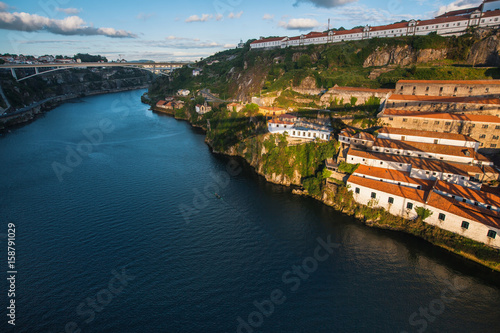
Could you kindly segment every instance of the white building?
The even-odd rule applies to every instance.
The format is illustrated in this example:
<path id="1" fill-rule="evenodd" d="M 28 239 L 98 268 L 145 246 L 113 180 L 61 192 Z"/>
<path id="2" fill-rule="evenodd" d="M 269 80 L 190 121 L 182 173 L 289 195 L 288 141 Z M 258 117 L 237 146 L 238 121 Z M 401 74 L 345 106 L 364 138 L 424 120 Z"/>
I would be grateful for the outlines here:
<path id="1" fill-rule="evenodd" d="M 291 137 L 304 139 L 308 139 L 313 140 L 318 139 L 326 141 L 329 141 L 331 133 L 328 131 L 317 129 L 297 126 L 292 122 L 272 119 L 268 121 L 268 129 L 270 133 L 275 134 L 285 134 Z"/>
<path id="2" fill-rule="evenodd" d="M 353 175 L 348 179 L 347 184 L 351 189 L 356 202 L 372 207 L 380 207 L 395 215 L 410 219 L 418 218 L 415 208 L 420 207 L 430 210 L 432 214 L 424 222 L 488 245 L 500 249 L 500 216 L 497 212 L 459 201 L 440 194 L 434 190 L 427 191 L 401 186 L 386 183 Z"/>
<path id="3" fill-rule="evenodd" d="M 308 45 L 333 43 L 346 41 L 376 38 L 385 38 L 420 35 L 426 35 L 432 32 L 446 36 L 458 36 L 464 34 L 469 27 L 496 27 L 500 26 L 500 1 L 497 0 L 493 1 L 486 0 L 481 6 L 459 11 L 450 12 L 429 20 L 412 20 L 405 22 L 388 25 L 373 27 L 367 26 L 362 28 L 340 31 L 316 32 L 311 32 L 307 34 L 293 37 L 278 37 L 266 38 L 262 37 L 250 44 L 251 49 L 282 48 Z"/>

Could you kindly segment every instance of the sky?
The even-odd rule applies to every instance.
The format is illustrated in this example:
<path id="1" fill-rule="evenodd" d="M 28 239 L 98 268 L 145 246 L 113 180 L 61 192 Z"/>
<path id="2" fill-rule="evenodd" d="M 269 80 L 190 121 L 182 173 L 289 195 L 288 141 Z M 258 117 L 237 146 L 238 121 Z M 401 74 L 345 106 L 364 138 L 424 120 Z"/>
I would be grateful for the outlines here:
<path id="1" fill-rule="evenodd" d="M 446 11 L 477 6 L 482 1 L 472 0 L 445 1 L 441 0 L 276 0 L 190 0 L 106 1 L 88 0 L 84 1 L 68 0 L 17 0 L 0 2 L 0 54 L 8 53 L 41 56 L 46 54 L 72 56 L 78 53 L 100 54 L 111 60 L 122 58 L 128 60 L 181 61 L 192 61 L 209 56 L 217 52 L 236 47 L 240 40 L 245 41 L 263 36 L 295 36 L 312 31 L 326 31 L 330 18 L 330 27 L 344 27 L 348 29 L 356 26 L 389 24 L 401 20 L 432 18 Z"/>

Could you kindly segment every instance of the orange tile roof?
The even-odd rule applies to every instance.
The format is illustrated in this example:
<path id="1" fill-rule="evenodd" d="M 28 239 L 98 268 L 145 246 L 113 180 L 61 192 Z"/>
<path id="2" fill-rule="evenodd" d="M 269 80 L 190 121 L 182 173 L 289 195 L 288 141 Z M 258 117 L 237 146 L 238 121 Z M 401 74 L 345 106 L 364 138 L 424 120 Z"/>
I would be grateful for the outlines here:
<path id="1" fill-rule="evenodd" d="M 475 8 L 468 8 L 466 9 L 458 10 L 447 12 L 441 15 L 436 17 L 437 18 L 454 16 L 466 14 L 470 14 L 476 10 L 478 10 L 478 7 L 473 7 Z"/>
<path id="2" fill-rule="evenodd" d="M 272 37 L 270 38 L 265 38 L 253 41 L 251 44 L 266 43 L 264 42 L 280 41 L 287 37 Z"/>
<path id="3" fill-rule="evenodd" d="M 492 211 L 471 205 L 458 202 L 452 199 L 438 194 L 438 193 L 431 191 L 428 196 L 427 201 L 427 205 L 431 206 L 438 209 L 445 211 L 463 218 L 481 223 L 490 226 L 497 228 L 500 228 L 500 219 L 496 213 Z"/>
<path id="4" fill-rule="evenodd" d="M 500 98 L 472 97 L 435 96 L 411 95 L 404 95 L 394 94 L 389 97 L 388 101 L 412 101 L 425 102 L 448 103 L 476 104 L 492 104 L 496 105 L 500 104 Z"/>
<path id="5" fill-rule="evenodd" d="M 472 165 L 450 162 L 445 162 L 438 160 L 422 159 L 422 158 L 382 153 L 377 152 L 360 150 L 350 147 L 347 155 L 357 156 L 358 157 L 377 160 L 394 162 L 404 164 L 410 164 L 414 168 L 424 170 L 467 176 L 470 174 L 479 174 L 490 173 L 497 174 L 500 173 L 493 168 L 488 166 L 481 167 Z"/>
<path id="6" fill-rule="evenodd" d="M 362 92 L 385 93 L 383 94 L 391 93 L 395 90 L 389 89 L 377 89 L 358 87 L 334 87 L 329 90 L 351 91 Z"/>
<path id="7" fill-rule="evenodd" d="M 408 172 L 403 172 L 395 170 L 375 167 L 362 165 L 359 165 L 354 174 L 359 176 L 364 175 L 374 177 L 379 179 L 383 179 L 390 180 L 403 183 L 410 183 L 422 187 L 422 189 L 427 190 L 431 189 L 434 183 L 434 181 L 427 180 L 415 178 L 411 178 Z"/>
<path id="8" fill-rule="evenodd" d="M 374 180 L 351 175 L 347 181 L 351 183 L 398 196 L 430 206 L 445 212 L 453 214 L 469 220 L 474 221 L 500 229 L 500 215 L 496 212 L 471 205 L 461 203 L 432 191 L 426 191 L 382 182 Z"/>
<path id="9" fill-rule="evenodd" d="M 381 139 L 377 138 L 374 143 L 374 147 L 397 149 L 415 151 L 419 151 L 423 153 L 431 153 L 463 157 L 467 157 L 471 159 L 475 158 L 475 152 L 473 148 L 470 148 L 454 146 L 417 142 L 406 141 L 402 141 L 386 139 Z"/>
<path id="10" fill-rule="evenodd" d="M 361 33 L 363 32 L 363 28 L 358 28 L 354 29 L 341 31 L 333 31 L 334 35 L 341 35 L 352 34 Z"/>
<path id="11" fill-rule="evenodd" d="M 400 80 L 396 83 L 398 84 L 405 83 L 410 83 L 421 84 L 419 83 L 428 84 L 438 84 L 443 85 L 450 84 L 461 85 L 459 84 L 468 85 L 500 85 L 500 80 L 495 80 L 491 79 L 493 80 Z"/>
<path id="12" fill-rule="evenodd" d="M 384 25 L 380 26 L 370 27 L 370 31 L 389 30 L 396 29 L 407 28 L 408 26 L 408 22 L 404 22 L 400 23 L 397 23 L 388 25 Z"/>
<path id="13" fill-rule="evenodd" d="M 495 194 L 481 191 L 472 189 L 449 183 L 441 181 L 439 181 L 434 185 L 436 190 L 465 198 L 475 201 L 483 203 L 487 205 L 500 206 L 500 195 Z"/>
<path id="14" fill-rule="evenodd" d="M 394 134 L 408 136 L 425 137 L 447 139 L 452 140 L 472 142 L 478 142 L 469 136 L 460 134 L 447 133 L 427 131 L 419 130 L 415 130 L 389 127 L 385 127 L 378 130 L 378 133 L 390 134 Z"/>
<path id="15" fill-rule="evenodd" d="M 466 16 L 453 16 L 449 17 L 441 17 L 427 20 L 417 21 L 417 26 L 423 26 L 435 24 L 447 23 L 459 21 L 468 21 L 470 17 Z"/>
<path id="16" fill-rule="evenodd" d="M 496 10 L 492 11 L 484 12 L 481 18 L 491 17 L 496 16 L 500 16 L 500 10 Z M 489 1 L 484 1 L 487 2 Z"/>
<path id="17" fill-rule="evenodd" d="M 348 182 L 350 182 L 362 186 L 377 190 L 383 191 L 383 192 L 406 198 L 417 202 L 424 203 L 425 201 L 426 192 L 418 189 L 382 182 L 375 180 L 364 178 L 357 176 L 352 175 L 348 178 Z"/>
<path id="18" fill-rule="evenodd" d="M 491 123 L 500 123 L 500 118 L 495 116 L 485 115 L 463 114 L 445 113 L 431 112 L 409 111 L 405 110 L 385 109 L 383 113 L 386 116 L 401 116 L 414 117 L 436 119 L 448 120 L 457 121 Z"/>
<path id="19" fill-rule="evenodd" d="M 269 123 L 281 124 L 286 125 L 294 125 L 294 123 L 292 122 L 283 121 L 279 120 L 272 119 L 267 122 Z"/>

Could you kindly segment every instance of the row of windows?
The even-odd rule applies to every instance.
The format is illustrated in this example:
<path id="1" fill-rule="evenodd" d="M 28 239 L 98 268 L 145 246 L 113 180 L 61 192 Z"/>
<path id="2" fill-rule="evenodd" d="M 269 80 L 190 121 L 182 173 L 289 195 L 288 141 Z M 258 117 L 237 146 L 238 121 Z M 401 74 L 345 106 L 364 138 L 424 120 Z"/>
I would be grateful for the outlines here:
<path id="1" fill-rule="evenodd" d="M 472 93 L 474 88 L 473 87 L 469 87 L 469 93 Z M 490 88 L 485 88 L 485 93 L 489 93 Z M 458 92 L 458 87 L 454 87 L 454 91 L 455 93 Z M 444 87 L 440 87 L 439 91 L 442 93 L 444 89 Z M 425 91 L 427 92 L 431 89 L 429 88 L 431 87 L 427 86 Z M 413 86 L 413 91 L 416 91 L 417 87 L 415 86 Z M 403 90 L 404 86 L 402 86 L 404 85 L 400 86 L 400 90 Z"/>
<path id="2" fill-rule="evenodd" d="M 482 129 L 488 129 L 489 127 L 489 125 L 482 125 Z M 494 129 L 498 130 L 500 129 L 500 125 L 496 125 Z M 441 122 L 436 120 L 434 123 L 435 125 L 439 125 L 440 123 Z M 446 127 L 451 125 L 451 122 L 445 122 Z M 417 119 L 413 119 L 413 123 L 417 123 L 420 121 Z M 424 120 L 423 123 L 424 125 L 429 123 L 429 121 L 428 120 Z M 403 118 L 402 121 L 404 122 L 408 122 L 408 118 Z M 476 124 L 471 124 L 471 128 L 475 128 L 476 126 Z M 394 117 L 389 117 L 389 120 L 392 121 L 394 120 Z M 500 137 L 498 136 L 493 136 L 493 139 L 497 139 Z M 481 138 L 485 138 L 486 137 L 482 135 Z"/>
<path id="3" fill-rule="evenodd" d="M 496 238 L 496 231 L 492 230 L 488 230 L 487 237 L 494 239 Z M 438 220 L 444 222 L 446 218 L 446 214 L 443 213 L 439 213 L 438 218 Z M 468 229 L 470 225 L 470 223 L 466 221 L 463 221 L 461 227 L 464 229 Z M 406 208 L 410 210 L 414 207 L 413 203 L 409 202 L 407 202 Z M 393 204 L 394 202 L 394 198 L 389 196 L 388 200 L 388 204 Z M 375 200 L 377 196 L 376 192 L 371 192 L 371 198 Z M 358 194 L 360 193 L 360 188 L 356 187 L 355 189 L 355 193 Z"/>

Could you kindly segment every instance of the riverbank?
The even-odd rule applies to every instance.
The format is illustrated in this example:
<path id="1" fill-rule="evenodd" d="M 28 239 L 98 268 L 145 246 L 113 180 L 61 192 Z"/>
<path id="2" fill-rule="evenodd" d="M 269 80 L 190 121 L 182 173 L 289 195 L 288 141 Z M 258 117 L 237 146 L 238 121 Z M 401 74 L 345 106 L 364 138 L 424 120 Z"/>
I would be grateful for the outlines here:
<path id="1" fill-rule="evenodd" d="M 138 87 L 129 87 L 113 89 L 76 94 L 68 94 L 61 96 L 57 96 L 49 98 L 13 112 L 12 113 L 0 116 L 0 134 L 8 133 L 10 130 L 24 126 L 34 121 L 39 117 L 59 106 L 69 101 L 80 98 L 108 94 L 130 91 L 143 89 L 147 89 L 149 85 L 143 85 Z"/>
<path id="2" fill-rule="evenodd" d="M 343 183 L 330 181 L 323 179 L 315 173 L 316 167 L 324 161 L 317 159 L 313 161 L 309 158 L 311 154 L 325 149 L 326 143 L 315 143 L 315 147 L 305 153 L 308 157 L 307 162 L 313 165 L 313 172 L 308 174 L 300 173 L 296 169 L 285 171 L 288 167 L 278 168 L 269 168 L 270 161 L 263 157 L 272 149 L 269 144 L 271 134 L 260 134 L 239 142 L 225 150 L 217 149 L 208 132 L 206 126 L 199 125 L 200 121 L 195 121 L 185 114 L 179 118 L 174 112 L 159 112 L 171 114 L 175 119 L 187 121 L 193 126 L 204 130 L 206 134 L 205 141 L 213 153 L 241 158 L 252 167 L 257 174 L 265 178 L 268 182 L 292 188 L 294 194 L 311 197 L 336 210 L 353 218 L 369 227 L 401 232 L 415 236 L 465 259 L 475 262 L 496 272 L 500 272 L 500 251 L 483 244 L 425 223 L 419 220 L 408 220 L 390 214 L 383 209 L 368 207 L 355 202 L 351 193 Z M 304 178 L 313 181 L 317 180 L 323 182 L 317 194 L 310 193 L 305 189 Z M 291 164 L 290 159 L 296 163 L 296 156 L 287 151 L 288 155 L 284 158 L 285 164 Z M 273 147 L 278 151 L 271 151 L 272 155 L 283 155 L 283 145 L 280 152 L 279 143 Z"/>

